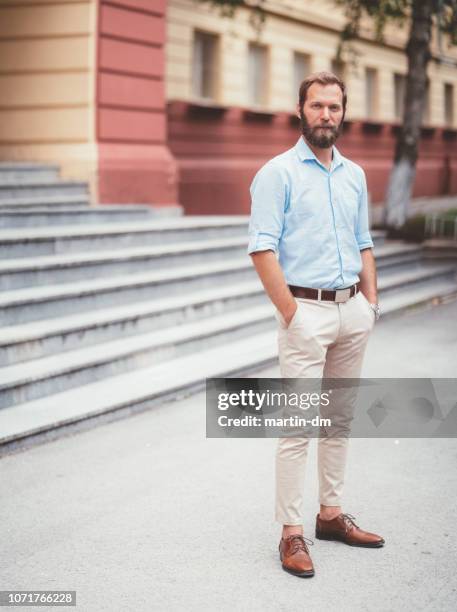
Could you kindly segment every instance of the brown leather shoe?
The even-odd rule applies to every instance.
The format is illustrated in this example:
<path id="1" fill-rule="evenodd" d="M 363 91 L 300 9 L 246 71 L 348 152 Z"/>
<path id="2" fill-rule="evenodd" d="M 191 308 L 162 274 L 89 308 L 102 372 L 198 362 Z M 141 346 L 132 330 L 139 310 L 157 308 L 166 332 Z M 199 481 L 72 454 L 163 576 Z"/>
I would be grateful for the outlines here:
<path id="1" fill-rule="evenodd" d="M 307 542 L 313 545 L 313 542 L 299 534 L 291 534 L 293 535 L 281 539 L 279 546 L 280 559 L 282 563 L 282 568 L 286 571 L 294 575 L 301 577 L 310 577 L 314 576 L 314 567 L 306 543 Z"/>
<path id="2" fill-rule="evenodd" d="M 382 547 L 385 542 L 382 537 L 373 533 L 367 532 L 359 528 L 354 521 L 355 517 L 349 514 L 342 513 L 331 520 L 324 520 L 319 517 L 319 513 L 316 517 L 316 529 L 315 534 L 316 538 L 324 540 L 335 540 L 340 541 L 352 546 L 367 547 Z"/>

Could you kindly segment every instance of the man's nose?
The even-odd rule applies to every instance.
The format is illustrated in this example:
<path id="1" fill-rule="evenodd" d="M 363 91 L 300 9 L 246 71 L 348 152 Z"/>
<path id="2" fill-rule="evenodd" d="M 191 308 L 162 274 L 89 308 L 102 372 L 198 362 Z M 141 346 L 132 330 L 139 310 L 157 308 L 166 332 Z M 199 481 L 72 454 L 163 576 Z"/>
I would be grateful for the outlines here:
<path id="1" fill-rule="evenodd" d="M 330 117 L 329 114 L 328 108 L 326 107 L 325 106 L 322 110 L 321 117 L 323 120 L 328 121 Z"/>

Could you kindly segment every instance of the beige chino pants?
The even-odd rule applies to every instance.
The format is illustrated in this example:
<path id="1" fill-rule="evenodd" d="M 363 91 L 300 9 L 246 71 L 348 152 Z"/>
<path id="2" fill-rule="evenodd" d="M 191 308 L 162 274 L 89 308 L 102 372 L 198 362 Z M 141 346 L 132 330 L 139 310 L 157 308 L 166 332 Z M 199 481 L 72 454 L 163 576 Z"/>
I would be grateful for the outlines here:
<path id="1" fill-rule="evenodd" d="M 359 378 L 366 345 L 375 321 L 375 315 L 364 295 L 359 291 L 355 296 L 342 303 L 296 298 L 298 308 L 287 328 L 278 310 L 276 314 L 278 322 L 278 341 L 281 378 Z M 284 437 L 278 439 L 276 455 L 276 500 L 275 517 L 280 524 L 295 525 L 302 524 L 303 488 L 309 441 L 309 437 Z M 319 503 L 330 506 L 341 506 L 348 444 L 348 437 L 318 437 L 318 459 Z"/>

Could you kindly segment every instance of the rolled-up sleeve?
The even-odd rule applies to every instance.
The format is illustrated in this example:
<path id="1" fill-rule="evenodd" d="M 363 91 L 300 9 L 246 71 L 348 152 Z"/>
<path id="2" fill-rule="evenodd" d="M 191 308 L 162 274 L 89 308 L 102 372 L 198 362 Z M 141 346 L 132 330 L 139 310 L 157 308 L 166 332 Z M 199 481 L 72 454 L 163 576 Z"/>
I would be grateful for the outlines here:
<path id="1" fill-rule="evenodd" d="M 358 218 L 356 232 L 356 237 L 359 248 L 359 250 L 362 250 L 373 247 L 373 243 L 369 229 L 368 201 L 367 184 L 364 171 L 360 167 L 360 177 L 361 185 L 359 199 L 358 214 Z"/>
<path id="2" fill-rule="evenodd" d="M 250 188 L 251 200 L 251 215 L 249 225 L 249 242 L 247 252 L 249 254 L 259 251 L 271 250 L 277 252 L 280 238 L 282 234 L 284 223 L 284 214 L 288 192 L 285 171 L 277 164 L 270 161 L 261 168 L 255 176 Z"/>

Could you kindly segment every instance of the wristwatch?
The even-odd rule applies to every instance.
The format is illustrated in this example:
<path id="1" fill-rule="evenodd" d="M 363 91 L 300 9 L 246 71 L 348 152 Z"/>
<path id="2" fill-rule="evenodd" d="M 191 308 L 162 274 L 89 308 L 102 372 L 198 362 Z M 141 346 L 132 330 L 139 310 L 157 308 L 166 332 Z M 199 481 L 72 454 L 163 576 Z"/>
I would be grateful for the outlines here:
<path id="1" fill-rule="evenodd" d="M 374 312 L 375 314 L 375 320 L 377 321 L 380 317 L 381 312 L 379 304 L 370 303 L 369 305 Z"/>

